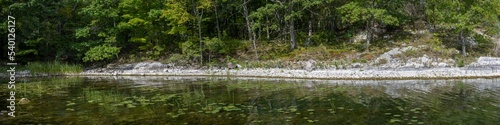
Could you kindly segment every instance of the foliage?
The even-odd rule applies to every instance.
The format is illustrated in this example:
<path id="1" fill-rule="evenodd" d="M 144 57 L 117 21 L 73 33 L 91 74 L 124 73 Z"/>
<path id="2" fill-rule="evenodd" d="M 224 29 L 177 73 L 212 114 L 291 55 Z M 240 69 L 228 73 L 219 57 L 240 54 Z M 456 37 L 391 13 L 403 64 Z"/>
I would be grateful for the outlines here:
<path id="1" fill-rule="evenodd" d="M 391 46 L 379 43 L 387 41 L 378 36 L 396 32 L 408 32 L 401 30 L 416 29 L 410 27 L 427 27 L 431 32 L 440 34 L 441 44 L 449 48 L 466 48 L 472 53 L 489 54 L 493 45 L 489 40 L 476 35 L 475 30 L 483 30 L 486 35 L 498 37 L 500 30 L 499 14 L 500 2 L 496 0 L 478 0 L 470 1 L 458 0 L 450 1 L 428 0 L 424 1 L 408 0 L 391 1 L 381 0 L 268 0 L 264 1 L 246 0 L 75 0 L 50 1 L 36 0 L 10 1 L 2 0 L 0 4 L 0 17 L 14 16 L 16 20 L 16 55 L 20 62 L 43 61 L 56 61 L 80 63 L 84 64 L 99 61 L 115 61 L 117 55 L 136 55 L 145 60 L 160 60 L 175 54 L 180 54 L 189 62 L 204 63 L 216 58 L 223 61 L 228 56 L 240 59 L 252 59 L 254 52 L 258 52 L 259 60 L 270 60 L 283 57 L 302 55 L 306 56 L 314 52 L 304 51 L 309 49 L 331 54 L 318 54 L 318 59 L 336 58 L 340 53 L 348 51 L 371 50 L 366 48 L 371 43 L 377 44 L 377 49 Z M 349 42 L 357 33 L 368 31 L 367 45 L 354 44 Z M 462 41 L 473 37 L 477 44 L 470 44 Z M 0 27 L 8 27 L 8 20 L 1 20 Z M 7 28 L 0 28 L 0 34 L 8 34 Z M 0 39 L 8 39 L 6 35 L 1 35 Z M 268 45 L 275 45 L 280 47 L 268 47 Z M 5 46 L 0 49 L 5 52 Z M 392 33 L 396 37 L 402 36 Z M 248 48 L 255 42 L 255 46 Z"/>
<path id="2" fill-rule="evenodd" d="M 201 56 L 200 53 L 200 47 L 199 49 L 196 43 L 196 41 L 190 40 L 189 40 L 183 43 L 181 43 L 180 47 L 182 51 L 183 56 L 184 55 L 191 60 L 197 61 L 195 59 L 199 58 Z"/>
<path id="3" fill-rule="evenodd" d="M 365 22 L 371 20 L 375 20 L 382 23 L 390 25 L 398 25 L 399 23 L 398 19 L 388 13 L 388 10 L 384 9 L 379 9 L 371 7 L 372 8 L 364 6 L 365 5 L 369 5 L 369 3 L 360 3 L 355 1 L 347 4 L 339 8 L 338 9 L 343 16 L 342 19 L 345 22 L 353 24 L 359 22 Z M 365 2 L 369 2 L 371 1 L 367 1 Z"/>
<path id="4" fill-rule="evenodd" d="M 463 55 L 467 55 L 466 48 L 470 43 L 466 42 L 466 38 L 473 36 L 473 31 L 475 28 L 486 27 L 494 27 L 498 28 L 499 18 L 498 14 L 500 10 L 496 9 L 491 9 L 500 6 L 500 1 L 488 1 L 484 0 L 472 1 L 451 1 L 441 2 L 443 1 L 429 0 L 429 9 L 426 10 L 426 14 L 429 18 L 429 22 L 435 25 L 440 25 L 436 28 L 445 29 L 450 31 L 454 34 L 457 34 L 456 41 L 460 43 Z M 488 31 L 496 31 L 489 28 L 485 28 L 490 30 Z"/>
<path id="5" fill-rule="evenodd" d="M 106 45 L 97 46 L 92 48 L 88 51 L 85 53 L 85 57 L 83 59 L 84 62 L 88 62 L 103 61 L 112 59 L 118 56 L 119 51 L 120 53 L 120 48 L 105 44 Z"/>

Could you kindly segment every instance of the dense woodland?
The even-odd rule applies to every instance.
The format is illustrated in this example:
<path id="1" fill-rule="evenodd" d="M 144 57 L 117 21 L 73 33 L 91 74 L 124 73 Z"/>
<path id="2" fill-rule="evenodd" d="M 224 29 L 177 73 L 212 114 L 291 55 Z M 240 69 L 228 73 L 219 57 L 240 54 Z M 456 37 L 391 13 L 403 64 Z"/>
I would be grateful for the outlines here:
<path id="1" fill-rule="evenodd" d="M 191 63 L 203 64 L 228 60 L 233 58 L 248 60 L 269 60 L 288 57 L 311 47 L 321 46 L 332 50 L 361 52 L 372 51 L 372 46 L 385 47 L 385 36 L 397 37 L 404 36 L 404 32 L 425 30 L 444 39 L 439 43 L 460 51 L 465 57 L 469 51 L 475 51 L 468 39 L 478 36 L 474 29 L 484 30 L 487 35 L 498 36 L 500 28 L 500 0 L 14 0 L 0 0 L 2 22 L 0 32 L 2 41 L 7 40 L 7 15 L 16 17 L 16 56 L 21 63 L 36 61 L 56 61 L 85 64 L 155 60 L 185 61 Z M 366 32 L 366 40 L 356 43 L 351 40 L 361 32 Z M 7 45 L 2 43 L 2 60 L 6 59 Z"/>

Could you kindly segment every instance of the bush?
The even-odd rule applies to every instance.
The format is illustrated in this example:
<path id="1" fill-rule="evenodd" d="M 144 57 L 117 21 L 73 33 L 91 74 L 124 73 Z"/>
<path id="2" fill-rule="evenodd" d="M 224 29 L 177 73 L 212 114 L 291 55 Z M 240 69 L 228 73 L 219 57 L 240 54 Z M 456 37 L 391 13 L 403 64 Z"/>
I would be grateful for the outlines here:
<path id="1" fill-rule="evenodd" d="M 85 57 L 83 59 L 84 62 L 90 62 L 101 61 L 110 60 L 118 56 L 120 49 L 119 47 L 115 47 L 108 44 L 104 44 L 106 45 L 102 45 L 91 48 L 90 50 L 85 53 Z"/>
<path id="2" fill-rule="evenodd" d="M 191 39 L 185 42 L 180 45 L 182 52 L 183 56 L 190 61 L 194 61 L 200 58 L 200 49 L 198 43 L 193 39 Z"/>
<path id="3" fill-rule="evenodd" d="M 455 57 L 456 63 L 455 65 L 459 67 L 464 67 L 464 66 L 472 63 L 476 61 L 476 58 L 473 56 L 468 56 L 464 57 L 460 55 L 456 55 Z"/>
<path id="4" fill-rule="evenodd" d="M 180 54 L 172 54 L 166 61 L 166 63 L 171 63 L 182 64 L 186 64 L 190 61 L 188 61 L 188 57 L 184 55 Z"/>

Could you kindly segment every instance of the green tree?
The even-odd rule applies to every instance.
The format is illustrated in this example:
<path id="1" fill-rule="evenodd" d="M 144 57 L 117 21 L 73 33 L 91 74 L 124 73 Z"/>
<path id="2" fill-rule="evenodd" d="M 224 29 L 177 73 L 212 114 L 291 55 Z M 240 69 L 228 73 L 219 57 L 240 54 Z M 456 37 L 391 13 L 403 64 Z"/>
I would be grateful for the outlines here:
<path id="1" fill-rule="evenodd" d="M 393 10 L 388 8 L 398 8 L 392 6 L 399 6 L 402 4 L 397 1 L 370 0 L 369 1 L 361 0 L 354 0 L 338 8 L 340 14 L 342 14 L 342 21 L 351 24 L 355 24 L 359 23 L 364 24 L 365 29 L 367 33 L 367 40 L 365 46 L 365 50 L 368 50 L 370 43 L 373 39 L 374 29 L 377 23 L 380 23 L 388 25 L 395 25 L 395 26 L 399 25 L 399 19 L 390 12 L 398 10 Z"/>
<path id="2" fill-rule="evenodd" d="M 466 56 L 467 54 L 466 48 L 468 44 L 466 38 L 472 35 L 474 28 L 487 27 L 495 27 L 500 28 L 496 25 L 499 23 L 499 16 L 500 10 L 497 8 L 500 7 L 500 2 L 497 0 L 489 1 L 491 0 L 476 0 L 472 1 L 468 0 L 455 0 L 447 1 L 427 0 L 428 4 L 426 12 L 428 18 L 431 23 L 438 26 L 438 28 L 448 29 L 458 36 L 457 40 L 461 45 L 461 52 L 463 56 Z"/>
<path id="3" fill-rule="evenodd" d="M 195 17 L 195 18 L 197 25 L 198 33 L 198 37 L 200 53 L 200 63 L 203 63 L 203 45 L 202 28 L 202 23 L 204 20 L 203 16 L 206 11 L 210 11 L 210 9 L 212 6 L 212 1 L 210 0 L 191 0 L 191 5 L 193 14 Z"/>

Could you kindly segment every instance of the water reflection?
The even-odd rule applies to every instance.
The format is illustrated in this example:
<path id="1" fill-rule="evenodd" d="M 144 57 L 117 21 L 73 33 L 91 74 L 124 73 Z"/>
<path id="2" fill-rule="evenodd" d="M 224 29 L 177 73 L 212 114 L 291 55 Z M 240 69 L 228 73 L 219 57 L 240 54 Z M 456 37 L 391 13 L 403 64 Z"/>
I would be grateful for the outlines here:
<path id="1" fill-rule="evenodd" d="M 24 83 L 18 84 L 18 98 L 28 98 L 33 102 L 23 105 L 19 105 L 17 117 L 13 118 L 2 116 L 0 122 L 8 124 L 26 123 L 75 124 L 280 124 L 431 124 L 493 124 L 500 123 L 500 88 L 499 79 L 441 80 L 367 80 L 363 81 L 341 80 L 268 79 L 211 77 L 145 77 L 116 76 L 112 77 L 82 77 L 29 79 Z M 6 85 L 2 85 L 0 98 L 7 98 Z M 2 100 L 0 106 L 5 107 L 7 102 Z"/>

